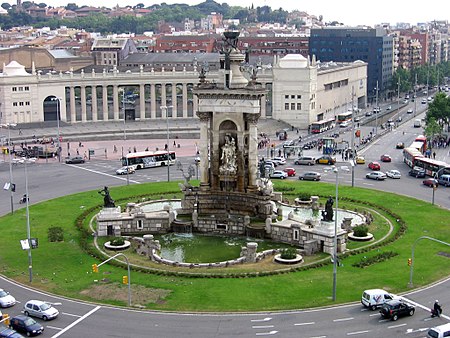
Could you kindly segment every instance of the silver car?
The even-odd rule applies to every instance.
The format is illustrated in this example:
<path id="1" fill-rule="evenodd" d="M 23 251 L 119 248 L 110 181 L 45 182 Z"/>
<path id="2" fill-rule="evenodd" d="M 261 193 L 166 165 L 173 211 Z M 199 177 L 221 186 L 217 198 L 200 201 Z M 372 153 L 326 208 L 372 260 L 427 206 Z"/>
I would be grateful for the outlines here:
<path id="1" fill-rule="evenodd" d="M 59 311 L 50 304 L 39 300 L 31 300 L 24 304 L 23 313 L 27 316 L 32 316 L 36 317 L 41 318 L 45 321 L 51 319 L 55 318 L 59 315 Z"/>
<path id="2" fill-rule="evenodd" d="M 294 162 L 294 164 L 299 165 L 314 165 L 316 159 L 313 157 L 304 156 L 297 158 Z"/>

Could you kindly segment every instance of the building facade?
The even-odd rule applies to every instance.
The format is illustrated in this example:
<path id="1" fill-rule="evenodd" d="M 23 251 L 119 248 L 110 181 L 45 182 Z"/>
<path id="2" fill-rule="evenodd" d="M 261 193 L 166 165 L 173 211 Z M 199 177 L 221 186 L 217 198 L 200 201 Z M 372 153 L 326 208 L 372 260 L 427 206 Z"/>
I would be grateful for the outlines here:
<path id="1" fill-rule="evenodd" d="M 354 28 L 346 27 L 325 27 L 327 28 L 312 29 L 309 44 L 309 56 L 315 55 L 317 59 L 322 62 L 353 62 L 359 60 L 363 61 L 368 64 L 367 93 L 368 97 L 375 96 L 375 89 L 378 83 L 379 90 L 383 91 L 388 89 L 393 73 L 393 38 L 387 34 L 386 30 L 382 28 L 374 28 L 358 27 Z"/>
<path id="2" fill-rule="evenodd" d="M 119 71 L 115 68 L 109 70 L 74 73 L 73 71 L 43 74 L 34 70 L 27 72 L 24 66 L 14 61 L 4 66 L 0 78 L 0 123 L 31 123 L 60 120 L 69 123 L 105 121 L 142 120 L 165 118 L 162 107 L 170 107 L 168 114 L 169 118 L 194 118 L 198 108 L 197 98 L 193 94 L 193 89 L 199 82 L 199 76 L 202 72 L 212 81 L 217 78 L 217 71 L 207 71 L 200 65 L 189 71 L 144 69 L 141 65 L 138 71 Z M 340 67 L 330 67 L 321 71 L 317 65 L 302 59 L 299 63 L 308 67 L 261 67 L 257 73 L 257 80 L 267 92 L 261 98 L 261 116 L 282 119 L 300 129 L 307 129 L 311 123 L 331 114 L 331 110 L 344 109 L 343 102 L 350 102 L 353 92 L 361 106 L 365 101 L 365 96 L 359 92 L 361 88 L 366 89 L 364 73 L 367 65 L 357 62 Z M 286 109 L 286 94 L 288 90 L 301 105 Z M 289 63 L 289 54 L 281 65 Z M 332 90 L 327 90 L 331 82 Z M 250 78 L 251 72 L 246 75 Z"/>

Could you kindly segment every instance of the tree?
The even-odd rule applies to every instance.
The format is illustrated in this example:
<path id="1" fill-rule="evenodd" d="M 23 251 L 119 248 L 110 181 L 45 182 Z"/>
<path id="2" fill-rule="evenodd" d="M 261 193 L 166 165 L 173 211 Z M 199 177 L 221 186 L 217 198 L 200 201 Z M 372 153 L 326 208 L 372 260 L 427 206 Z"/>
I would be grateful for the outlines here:
<path id="1" fill-rule="evenodd" d="M 3 9 L 7 10 L 11 8 L 11 5 L 8 3 L 2 3 L 1 6 Z"/>
<path id="2" fill-rule="evenodd" d="M 433 141 L 433 140 L 436 134 L 437 135 L 441 134 L 443 129 L 441 125 L 440 126 L 432 116 L 427 122 L 426 126 L 424 130 L 425 134 L 429 140 Z M 431 143 L 430 141 L 430 149 L 431 147 L 432 141 Z"/>
<path id="3" fill-rule="evenodd" d="M 426 119 L 427 123 L 432 119 L 441 125 L 441 128 L 444 124 L 448 125 L 450 118 L 450 100 L 445 93 L 436 93 L 434 100 L 430 103 L 428 107 L 428 111 L 426 115 Z"/>
<path id="4" fill-rule="evenodd" d="M 68 10 L 74 11 L 78 9 L 79 8 L 77 4 L 75 3 L 68 3 L 65 8 Z"/>

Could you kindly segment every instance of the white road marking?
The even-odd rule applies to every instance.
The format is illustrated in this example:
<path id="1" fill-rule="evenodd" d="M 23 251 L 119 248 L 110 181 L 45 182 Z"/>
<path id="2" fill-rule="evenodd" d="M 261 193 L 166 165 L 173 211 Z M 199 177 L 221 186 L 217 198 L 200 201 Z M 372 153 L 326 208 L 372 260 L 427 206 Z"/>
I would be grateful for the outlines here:
<path id="1" fill-rule="evenodd" d="M 401 324 L 390 326 L 388 326 L 388 329 L 396 328 L 401 327 L 406 325 L 406 323 L 402 324 Z"/>
<path id="2" fill-rule="evenodd" d="M 263 322 L 271 320 L 273 318 L 267 317 L 266 318 L 260 319 L 254 319 L 250 321 L 252 322 Z"/>
<path id="3" fill-rule="evenodd" d="M 52 336 L 52 338 L 56 338 L 63 334 L 76 325 L 92 314 L 94 313 L 102 307 L 100 306 L 98 306 L 96 307 L 74 322 L 56 334 Z"/>
<path id="4" fill-rule="evenodd" d="M 87 168 L 85 168 L 81 166 L 66 164 L 69 166 L 81 169 L 87 171 L 105 176 L 106 176 L 120 180 L 125 181 L 127 180 L 126 177 L 120 177 L 116 175 L 113 175 L 109 174 L 99 171 Z M 140 182 L 136 181 L 130 179 L 129 182 L 137 184 L 140 184 Z M 121 174 L 120 176 L 122 176 Z"/>
<path id="5" fill-rule="evenodd" d="M 272 328 L 275 326 L 273 325 L 267 325 L 265 326 L 252 326 L 253 329 L 261 329 Z"/>
<path id="6" fill-rule="evenodd" d="M 298 326 L 309 325 L 313 325 L 316 323 L 314 322 L 307 322 L 305 323 L 298 323 L 294 324 L 294 326 Z"/>
<path id="7" fill-rule="evenodd" d="M 361 331 L 351 332 L 347 333 L 347 336 L 354 335 L 356 335 L 365 333 L 369 333 L 371 331 L 365 330 L 367 331 Z"/>
<path id="8" fill-rule="evenodd" d="M 355 318 L 353 317 L 347 317 L 349 318 L 345 318 L 337 319 L 333 320 L 333 322 L 339 322 L 352 320 Z"/>
<path id="9" fill-rule="evenodd" d="M 273 335 L 275 335 L 275 334 L 279 332 L 277 331 L 269 331 L 271 332 L 261 333 L 256 333 L 256 336 Z"/>
<path id="10" fill-rule="evenodd" d="M 46 326 L 46 328 L 48 328 L 56 330 L 62 330 L 62 328 L 51 326 Z"/>
<path id="11" fill-rule="evenodd" d="M 78 318 L 82 317 L 82 316 L 74 314 L 63 312 L 62 313 L 62 314 L 75 317 L 79 317 Z"/>

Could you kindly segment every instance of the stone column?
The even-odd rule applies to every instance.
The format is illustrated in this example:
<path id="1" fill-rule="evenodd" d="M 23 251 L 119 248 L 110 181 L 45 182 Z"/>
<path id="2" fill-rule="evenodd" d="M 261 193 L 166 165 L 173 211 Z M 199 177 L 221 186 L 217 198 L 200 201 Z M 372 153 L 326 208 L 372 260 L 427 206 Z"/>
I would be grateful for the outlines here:
<path id="1" fill-rule="evenodd" d="M 177 88 L 176 83 L 172 83 L 172 107 L 173 105 L 172 113 L 172 118 L 177 118 L 178 116 L 178 112 L 177 103 L 178 105 L 177 98 Z"/>
<path id="2" fill-rule="evenodd" d="M 81 86 L 81 122 L 85 122 L 87 121 L 87 117 L 86 100 L 86 88 L 85 86 Z"/>
<path id="3" fill-rule="evenodd" d="M 265 95 L 263 95 L 260 99 L 260 104 L 261 110 L 260 108 L 261 116 L 262 117 L 266 117 L 267 114 L 266 109 L 266 100 L 267 96 Z"/>
<path id="4" fill-rule="evenodd" d="M 108 116 L 108 93 L 107 88 L 109 88 L 105 85 L 103 86 L 102 87 L 102 94 L 103 112 L 103 121 L 108 121 L 109 117 Z"/>
<path id="5" fill-rule="evenodd" d="M 98 120 L 98 116 L 97 97 L 97 88 L 94 84 L 94 86 L 92 86 L 91 95 L 92 103 L 91 101 L 92 113 L 92 121 L 94 122 Z"/>
<path id="6" fill-rule="evenodd" d="M 145 86 L 144 84 L 140 84 L 140 115 L 138 119 L 140 120 L 144 120 L 145 118 Z"/>
<path id="7" fill-rule="evenodd" d="M 183 103 L 182 110 L 182 114 L 183 118 L 187 118 L 188 109 L 188 105 L 187 88 L 187 84 L 183 83 L 182 86 L 182 105 Z"/>
<path id="8" fill-rule="evenodd" d="M 150 84 L 150 90 L 151 102 L 150 119 L 155 118 L 156 118 L 156 91 L 155 84 Z"/>
<path id="9" fill-rule="evenodd" d="M 257 127 L 257 123 L 259 118 L 259 114 L 246 114 L 246 119 L 248 123 L 249 132 L 248 153 L 248 167 L 249 176 L 248 191 L 257 191 L 257 186 L 256 182 L 257 178 L 258 162 L 258 150 Z"/>
<path id="10" fill-rule="evenodd" d="M 163 106 L 167 106 L 166 97 L 166 83 L 161 83 L 161 105 Z"/>
<path id="11" fill-rule="evenodd" d="M 70 109 L 71 123 L 73 123 L 77 122 L 76 119 L 76 110 L 75 93 L 75 89 L 74 87 L 70 87 Z"/>
<path id="12" fill-rule="evenodd" d="M 200 121 L 200 143 L 199 147 L 200 155 L 200 188 L 206 190 L 209 186 L 209 180 L 208 169 L 209 165 L 208 156 L 208 143 L 209 137 L 208 133 L 210 120 L 212 114 L 208 112 L 197 112 L 197 116 L 199 117 Z"/>
<path id="13" fill-rule="evenodd" d="M 119 121 L 119 110 L 118 91 L 118 85 L 113 85 L 113 113 L 114 115 L 113 120 L 115 121 Z"/>

